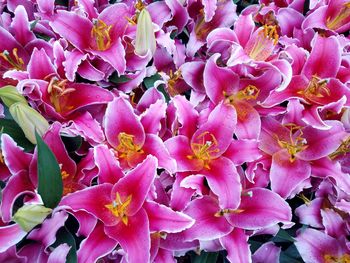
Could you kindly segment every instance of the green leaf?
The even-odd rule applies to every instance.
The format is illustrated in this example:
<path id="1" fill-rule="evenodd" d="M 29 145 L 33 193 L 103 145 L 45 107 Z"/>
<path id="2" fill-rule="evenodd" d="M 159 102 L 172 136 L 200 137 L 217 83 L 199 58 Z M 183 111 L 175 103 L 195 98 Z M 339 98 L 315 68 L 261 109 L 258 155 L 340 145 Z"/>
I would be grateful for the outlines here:
<path id="1" fill-rule="evenodd" d="M 33 150 L 34 149 L 34 145 L 26 138 L 22 130 L 19 126 L 14 120 L 8 119 L 0 119 L 0 131 L 9 135 L 20 147 L 24 148 L 24 150 L 28 152 Z"/>
<path id="2" fill-rule="evenodd" d="M 39 21 L 39 19 L 34 20 L 31 24 L 30 22 L 30 30 L 33 31 Z"/>
<path id="3" fill-rule="evenodd" d="M 67 8 L 68 4 L 68 0 L 55 0 L 55 5 L 66 6 Z"/>
<path id="4" fill-rule="evenodd" d="M 273 242 L 294 242 L 295 240 L 288 232 L 282 229 L 280 229 L 276 236 L 273 238 L 272 239 Z"/>
<path id="5" fill-rule="evenodd" d="M 63 227 L 59 229 L 56 235 L 56 242 L 51 246 L 55 248 L 58 246 L 65 243 L 69 245 L 71 247 L 66 259 L 66 263 L 75 263 L 77 262 L 76 243 L 73 235 L 68 231 L 66 227 Z"/>
<path id="6" fill-rule="evenodd" d="M 219 253 L 217 252 L 209 252 L 201 251 L 200 255 L 194 257 L 193 263 L 215 263 L 217 260 Z"/>
<path id="7" fill-rule="evenodd" d="M 59 165 L 53 153 L 50 149 L 38 134 L 39 133 L 35 132 L 37 143 L 38 158 L 37 162 L 38 170 L 38 191 L 41 196 L 45 206 L 51 208 L 55 208 L 61 199 L 63 191 L 63 184 Z"/>
<path id="8" fill-rule="evenodd" d="M 61 138 L 64 144 L 67 151 L 69 152 L 73 152 L 79 149 L 82 144 L 82 138 L 81 136 L 77 136 L 73 137 L 67 135 L 65 136 L 62 135 Z"/>
<path id="9" fill-rule="evenodd" d="M 119 84 L 127 82 L 130 80 L 131 80 L 131 79 L 124 75 L 120 76 L 118 76 L 118 75 L 116 72 L 114 73 L 110 76 L 109 81 L 116 84 Z"/>
<path id="10" fill-rule="evenodd" d="M 156 74 L 149 77 L 144 78 L 144 81 L 143 82 L 147 90 L 148 89 L 152 87 L 154 87 L 154 83 L 158 80 L 161 80 L 161 76 L 157 73 Z"/>

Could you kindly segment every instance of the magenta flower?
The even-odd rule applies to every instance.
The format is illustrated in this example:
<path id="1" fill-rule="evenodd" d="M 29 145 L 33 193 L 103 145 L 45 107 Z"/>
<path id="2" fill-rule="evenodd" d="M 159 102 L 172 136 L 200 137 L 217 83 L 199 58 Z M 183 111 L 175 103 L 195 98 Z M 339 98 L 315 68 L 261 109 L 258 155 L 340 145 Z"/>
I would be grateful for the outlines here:
<path id="1" fill-rule="evenodd" d="M 271 118 L 263 118 L 262 124 L 262 128 L 260 140 L 260 149 L 272 156 L 272 161 L 270 174 L 271 184 L 271 189 L 285 198 L 289 197 L 303 181 L 310 177 L 312 164 L 311 162 L 327 156 L 336 150 L 347 135 L 344 131 L 343 127 L 340 122 L 334 121 L 325 121 L 332 128 L 328 130 L 318 130 L 310 126 L 305 127 L 301 127 L 294 124 L 289 124 L 283 125 Z"/>
<path id="2" fill-rule="evenodd" d="M 236 113 L 232 106 L 221 103 L 219 103 L 210 114 L 207 121 L 200 126 L 194 133 L 189 133 L 188 137 L 184 135 L 179 135 L 168 139 L 165 143 L 171 155 L 177 162 L 177 172 L 184 172 L 191 171 L 194 177 L 206 178 L 211 189 L 215 194 L 219 196 L 220 206 L 224 208 L 237 208 L 240 198 L 239 194 L 241 188 L 239 176 L 233 163 L 223 155 L 229 147 L 233 139 L 233 133 L 235 129 L 236 119 Z M 183 117 L 187 118 L 192 117 L 185 111 Z"/>
<path id="3" fill-rule="evenodd" d="M 350 252 L 347 247 L 344 239 L 340 239 L 334 238 L 320 231 L 313 229 L 308 228 L 303 231 L 300 231 L 299 235 L 297 236 L 295 244 L 304 261 L 307 263 L 319 262 L 323 263 L 340 262 L 348 262 L 350 259 Z"/>
<path id="4" fill-rule="evenodd" d="M 159 118 L 155 117 L 161 112 L 156 107 L 157 112 L 153 111 L 152 118 L 148 117 L 141 120 L 136 115 L 131 105 L 124 98 L 115 98 L 112 102 L 108 104 L 104 121 L 105 132 L 108 143 L 116 150 L 119 162 L 124 169 L 130 168 L 134 167 L 145 159 L 148 154 L 151 154 L 157 158 L 160 166 L 171 172 L 175 172 L 176 167 L 175 162 L 170 156 L 161 139 L 157 135 L 152 133 L 157 124 L 153 122 Z"/>
<path id="5" fill-rule="evenodd" d="M 66 39 L 82 52 L 86 52 L 99 57 L 111 65 L 120 75 L 124 73 L 126 67 L 125 54 L 125 50 L 122 44 L 122 36 L 123 36 L 128 23 L 126 17 L 131 17 L 127 7 L 125 4 L 114 4 L 105 9 L 96 17 L 88 18 L 72 12 L 64 11 L 58 11 L 57 14 L 52 17 L 51 26 L 56 32 Z M 79 30 L 77 30 L 77 25 L 79 25 Z M 114 15 L 118 12 L 118 16 Z"/>
<path id="6" fill-rule="evenodd" d="M 150 248 L 151 244 L 150 233 L 153 232 L 163 231 L 177 232 L 189 227 L 193 224 L 193 220 L 186 216 L 159 205 L 150 201 L 145 201 L 148 196 L 156 174 L 157 160 L 154 156 L 148 156 L 145 160 L 114 185 L 107 183 L 102 184 L 83 190 L 74 193 L 67 196 L 61 201 L 61 205 L 66 205 L 75 211 L 80 210 L 84 210 L 90 213 L 103 222 L 104 226 L 98 227 L 100 233 L 92 232 L 90 236 L 100 235 L 106 235 L 110 238 L 103 242 L 110 242 L 112 250 L 117 241 L 126 253 L 128 262 L 148 262 L 150 257 Z M 90 242 L 96 242 L 93 237 L 89 237 Z M 170 218 L 175 221 L 169 224 Z M 87 246 L 87 240 L 84 246 Z M 103 255 L 103 251 L 99 256 Z"/>

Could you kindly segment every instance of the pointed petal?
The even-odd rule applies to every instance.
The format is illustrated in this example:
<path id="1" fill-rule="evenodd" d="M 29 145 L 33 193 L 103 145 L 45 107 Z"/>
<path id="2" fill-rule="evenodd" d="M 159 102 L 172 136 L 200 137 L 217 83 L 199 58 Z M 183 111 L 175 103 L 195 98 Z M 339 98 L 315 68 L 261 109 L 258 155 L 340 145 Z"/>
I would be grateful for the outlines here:
<path id="1" fill-rule="evenodd" d="M 280 196 L 273 192 L 267 189 L 259 188 L 253 188 L 246 191 L 246 193 L 242 195 L 241 199 L 241 203 L 238 209 L 243 211 L 227 216 L 228 221 L 234 226 L 245 229 L 258 229 L 267 227 L 272 226 L 280 222 L 285 223 L 290 223 L 292 216 L 291 209 L 288 203 L 283 200 Z"/>
<path id="2" fill-rule="evenodd" d="M 216 55 L 211 56 L 207 62 L 204 70 L 203 77 L 204 85 L 208 96 L 213 103 L 218 103 L 225 98 L 224 91 L 228 95 L 234 94 L 234 87 L 238 87 L 239 77 L 231 70 L 227 68 L 217 66 L 216 62 L 220 56 L 219 54 L 214 54 Z"/>
<path id="3" fill-rule="evenodd" d="M 1 253 L 5 251 L 12 246 L 13 246 L 20 242 L 28 232 L 23 231 L 18 224 L 13 224 L 8 226 L 0 227 L 0 253 Z"/>
<path id="4" fill-rule="evenodd" d="M 102 223 L 98 223 L 88 237 L 81 242 L 80 247 L 77 253 L 78 258 L 78 262 L 96 262 L 99 258 L 104 256 L 108 254 L 115 248 L 118 243 L 117 241 L 107 236 L 104 231 L 104 226 Z"/>
<path id="5" fill-rule="evenodd" d="M 148 201 L 144 203 L 144 208 L 148 216 L 150 224 L 150 232 L 158 232 L 163 231 L 169 233 L 177 233 L 189 228 L 194 224 L 194 220 L 190 217 L 185 214 L 180 212 L 176 212 L 165 206 L 152 201 Z"/>
<path id="6" fill-rule="evenodd" d="M 241 187 L 240 178 L 234 165 L 230 160 L 224 157 L 218 158 L 209 162 L 210 169 L 206 169 L 198 172 L 205 175 L 209 185 L 210 189 L 218 196 L 219 202 L 221 208 L 230 209 L 236 209 L 240 203 Z"/>
<path id="7" fill-rule="evenodd" d="M 235 132 L 235 133 L 239 139 L 258 139 L 259 135 L 260 135 L 261 125 L 260 116 L 258 112 L 248 103 L 244 101 L 238 101 L 233 103 L 237 113 L 237 128 Z"/>
<path id="8" fill-rule="evenodd" d="M 250 246 L 248 243 L 248 236 L 246 235 L 245 234 L 243 229 L 235 228 L 232 232 L 225 236 L 220 238 L 220 241 L 222 245 L 227 251 L 228 252 L 227 259 L 232 263 L 250 263 L 252 262 L 251 257 L 251 253 L 249 248 Z"/>
<path id="9" fill-rule="evenodd" d="M 150 106 L 141 116 L 141 122 L 144 128 L 145 132 L 146 133 L 155 134 L 156 136 L 159 132 L 161 128 L 161 121 L 165 118 L 167 105 L 163 100 L 158 100 L 157 102 L 151 105 Z"/>
<path id="10" fill-rule="evenodd" d="M 67 256 L 71 247 L 69 246 L 65 243 L 58 245 L 50 254 L 47 263 L 65 263 L 67 259 Z"/>
<path id="11" fill-rule="evenodd" d="M 252 162 L 262 157 L 262 154 L 258 147 L 258 143 L 259 144 L 257 140 L 245 139 L 241 139 L 239 140 L 233 140 L 230 145 L 226 152 L 225 152 L 223 156 L 227 157 L 229 159 L 236 165 L 241 165 L 246 162 Z"/>
<path id="12" fill-rule="evenodd" d="M 31 161 L 32 157 L 32 155 L 24 152 L 24 150 L 16 144 L 14 140 L 7 134 L 6 133 L 2 133 L 1 138 L 1 148 L 5 163 L 8 168 L 12 174 L 16 174 L 21 171 L 29 170 L 29 165 Z"/>
<path id="13" fill-rule="evenodd" d="M 198 117 L 199 115 L 192 104 L 185 98 L 182 96 L 177 96 L 173 98 L 172 102 L 173 102 L 176 109 L 176 114 L 177 120 L 180 124 L 181 125 L 178 129 L 178 133 L 181 135 L 185 135 L 189 138 L 193 135 L 197 128 Z"/>
<path id="14" fill-rule="evenodd" d="M 157 159 L 153 156 L 149 155 L 145 160 L 130 172 L 124 177 L 119 180 L 117 184 L 113 187 L 112 194 L 113 201 L 115 198 L 117 192 L 122 198 L 126 198 L 131 195 L 131 202 L 127 209 L 127 215 L 132 216 L 136 214 L 142 206 L 145 200 L 149 193 L 152 184 L 156 175 L 157 163 L 158 165 Z"/>
<path id="15" fill-rule="evenodd" d="M 113 200 L 111 198 L 111 193 L 113 185 L 106 183 L 90 187 L 67 195 L 61 200 L 60 205 L 65 205 L 69 207 L 74 211 L 83 210 L 93 215 L 102 221 L 106 226 L 110 225 L 114 225 L 118 222 L 116 218 L 105 206 L 111 204 Z"/>
<path id="16" fill-rule="evenodd" d="M 121 222 L 114 226 L 105 226 L 105 233 L 112 238 L 116 240 L 127 254 L 126 256 L 127 262 L 132 263 L 148 263 L 150 256 L 150 239 L 149 222 L 146 213 L 144 209 L 140 209 L 137 213 L 129 217 L 127 226 Z"/>
<path id="17" fill-rule="evenodd" d="M 28 64 L 27 69 L 29 73 L 29 78 L 36 79 L 41 79 L 43 80 L 49 76 L 55 74 L 55 70 L 51 61 L 44 49 L 37 50 L 39 49 L 35 48 L 31 56 L 30 60 Z"/>
<path id="18" fill-rule="evenodd" d="M 309 163 L 299 159 L 295 159 L 294 161 L 290 161 L 290 156 L 286 150 L 282 150 L 272 155 L 272 162 L 270 174 L 271 186 L 272 191 L 278 193 L 281 197 L 286 198 L 290 197 L 290 196 L 300 183 L 310 177 L 311 173 L 311 167 Z"/>
<path id="19" fill-rule="evenodd" d="M 254 255 L 252 257 L 253 263 L 265 262 L 274 263 L 279 263 L 280 261 L 280 256 L 281 248 L 276 246 L 273 242 L 266 242 L 268 243 L 264 243 L 259 249 L 255 251 Z"/>
<path id="20" fill-rule="evenodd" d="M 330 129 L 326 130 L 321 130 L 313 128 L 309 126 L 303 129 L 303 138 L 305 138 L 307 143 L 307 148 L 297 154 L 297 157 L 303 160 L 308 160 L 306 161 L 315 160 L 324 157 L 330 154 L 336 150 L 340 145 L 343 139 L 345 139 L 348 135 L 344 131 L 343 125 L 338 121 L 326 121 L 325 123 L 331 127 Z"/>
<path id="21" fill-rule="evenodd" d="M 15 15 L 11 24 L 11 28 L 10 32 L 15 36 L 16 40 L 24 46 L 35 38 L 35 36 L 31 30 L 30 29 L 30 25 L 28 20 L 28 16 L 24 6 L 20 5 L 18 5 L 15 10 L 14 15 Z"/>
<path id="22" fill-rule="evenodd" d="M 191 140 L 191 145 L 194 143 L 202 143 L 203 139 L 211 141 L 213 137 L 209 136 L 203 136 L 203 134 L 212 134 L 217 142 L 216 149 L 218 149 L 217 151 L 210 154 L 211 158 L 216 158 L 222 155 L 226 151 L 230 144 L 235 130 L 237 121 L 237 117 L 235 109 L 230 105 L 219 103 L 210 114 L 207 122 L 202 125 L 194 134 Z"/>
<path id="23" fill-rule="evenodd" d="M 28 177 L 27 171 L 21 171 L 16 174 L 11 176 L 4 189 L 2 189 L 1 212 L 3 220 L 7 222 L 11 221 L 12 215 L 12 210 L 15 202 L 18 197 L 24 194 L 30 194 L 34 195 L 34 187 Z"/>
<path id="24" fill-rule="evenodd" d="M 108 63 L 117 71 L 119 76 L 124 74 L 126 68 L 125 49 L 122 43 L 121 38 L 118 38 L 118 39 L 112 42 L 112 44 L 109 49 L 103 51 L 95 50 L 89 50 L 91 53 L 98 56 Z"/>
<path id="25" fill-rule="evenodd" d="M 94 157 L 96 165 L 97 166 L 99 171 L 98 176 L 98 180 L 100 184 L 103 183 L 107 183 L 114 184 L 118 182 L 124 175 L 115 157 L 112 152 L 111 152 L 106 145 L 100 145 L 94 148 Z"/>
<path id="26" fill-rule="evenodd" d="M 316 75 L 322 79 L 332 77 L 336 77 L 338 71 L 340 67 L 341 59 L 341 48 L 339 42 L 335 36 L 325 38 L 317 34 L 314 39 L 314 44 L 311 52 L 309 57 L 304 66 L 302 73 L 310 79 L 312 76 Z"/>
<path id="27" fill-rule="evenodd" d="M 68 214 L 63 210 L 57 212 L 53 214 L 51 218 L 47 218 L 42 224 L 40 228 L 36 228 L 32 230 L 29 234 L 27 238 L 33 240 L 35 240 L 42 243 L 45 247 L 45 249 L 47 248 L 56 241 L 56 234 L 59 229 L 64 226 L 65 222 L 68 218 Z"/>
<path id="28" fill-rule="evenodd" d="M 55 32 L 56 32 L 75 46 L 81 50 L 83 50 L 89 47 L 91 39 L 91 32 L 93 25 L 91 21 L 84 17 L 76 14 L 77 13 L 59 10 L 50 23 L 51 26 Z"/>
<path id="29" fill-rule="evenodd" d="M 195 158 L 191 159 L 187 157 L 192 155 L 194 154 L 190 146 L 190 142 L 188 138 L 187 137 L 182 135 L 178 135 L 169 139 L 165 142 L 165 146 L 166 146 L 169 152 L 171 157 L 175 159 L 177 163 L 177 171 L 179 172 L 192 171 L 198 171 L 202 169 L 204 165 L 203 161 L 200 160 Z"/>
<path id="30" fill-rule="evenodd" d="M 212 240 L 223 236 L 231 232 L 233 228 L 227 221 L 224 217 L 216 217 L 215 215 L 220 209 L 216 200 L 209 196 L 205 196 L 202 198 L 193 200 L 183 212 L 190 216 L 195 220 L 195 224 L 190 228 L 186 230 L 181 234 L 187 241 L 191 241 L 196 239 L 203 240 Z"/>
<path id="31" fill-rule="evenodd" d="M 134 136 L 134 144 L 141 146 L 144 144 L 145 138 L 145 133 L 140 121 L 134 113 L 131 105 L 122 98 L 115 98 L 112 102 L 108 104 L 104 121 L 104 125 L 105 129 L 106 137 L 108 141 L 112 146 L 116 148 L 119 144 L 118 135 L 123 132 L 130 135 Z"/>

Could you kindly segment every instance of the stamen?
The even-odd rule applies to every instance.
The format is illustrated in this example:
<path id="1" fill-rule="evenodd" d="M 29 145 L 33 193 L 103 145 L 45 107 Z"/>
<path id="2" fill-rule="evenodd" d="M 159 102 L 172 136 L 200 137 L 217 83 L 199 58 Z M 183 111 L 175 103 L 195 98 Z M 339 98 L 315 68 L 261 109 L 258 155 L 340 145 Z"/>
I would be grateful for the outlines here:
<path id="1" fill-rule="evenodd" d="M 344 254 L 341 256 L 335 256 L 327 254 L 325 255 L 324 256 L 325 263 L 350 263 L 350 255 L 348 254 Z"/>
<path id="2" fill-rule="evenodd" d="M 128 218 L 126 214 L 127 213 L 127 209 L 131 202 L 133 196 L 129 195 L 124 202 L 122 200 L 119 193 L 117 191 L 116 195 L 116 199 L 111 202 L 113 203 L 104 206 L 109 209 L 115 217 L 120 218 L 122 222 L 126 225 L 128 225 Z"/>
<path id="3" fill-rule="evenodd" d="M 106 23 L 99 19 L 93 21 L 94 24 L 92 29 L 91 32 L 91 37 L 95 38 L 95 40 L 97 47 L 98 50 L 103 51 L 107 49 L 111 46 L 111 42 L 110 31 L 112 27 L 112 25 L 108 26 Z"/>
<path id="4" fill-rule="evenodd" d="M 120 152 L 119 158 L 124 158 L 128 156 L 128 154 L 131 154 L 136 152 L 143 153 L 143 151 L 140 146 L 139 146 L 134 143 L 134 135 L 127 134 L 127 133 L 122 132 L 118 134 L 119 145 L 116 148 L 117 151 Z"/>
<path id="5" fill-rule="evenodd" d="M 286 124 L 285 127 L 289 127 L 290 129 L 289 141 L 280 140 L 276 134 L 275 136 L 280 147 L 286 149 L 288 152 L 290 156 L 290 162 L 294 162 L 296 158 L 296 154 L 304 150 L 308 147 L 306 139 L 302 137 L 303 133 L 302 131 L 302 127 L 298 126 L 294 124 Z M 295 137 L 296 133 L 299 133 L 298 136 Z"/>
<path id="6" fill-rule="evenodd" d="M 326 20 L 326 25 L 329 29 L 334 30 L 336 30 L 342 26 L 348 21 L 345 21 L 349 18 L 350 14 L 350 2 L 346 2 L 348 3 L 344 3 L 342 7 L 336 16 L 332 18 L 333 17 L 328 17 Z"/>
<path id="7" fill-rule="evenodd" d="M 317 99 L 315 102 L 315 99 L 319 98 L 323 98 L 327 96 L 330 96 L 330 91 L 328 87 L 327 86 L 327 80 L 323 80 L 316 76 L 313 76 L 305 90 L 300 91 L 297 93 L 303 96 L 307 99 L 307 100 L 312 102 L 317 103 Z"/>
<path id="8" fill-rule="evenodd" d="M 73 106 L 67 106 L 66 104 L 67 100 L 66 95 L 71 93 L 75 91 L 75 90 L 76 89 L 67 87 L 68 80 L 61 80 L 59 81 L 56 77 L 52 77 L 49 83 L 47 90 L 50 96 L 50 101 L 58 113 L 62 112 L 66 110 L 69 110 L 73 108 Z"/>
<path id="9" fill-rule="evenodd" d="M 225 100 L 227 103 L 232 104 L 236 101 L 239 100 L 255 100 L 258 98 L 260 91 L 256 86 L 252 85 L 248 85 L 248 86 L 244 88 L 245 89 L 238 91 L 236 94 L 228 95 L 224 90 L 223 94 L 226 99 Z"/>
<path id="10" fill-rule="evenodd" d="M 178 81 L 178 80 L 182 79 L 181 71 L 179 70 L 178 70 L 173 73 L 173 72 L 171 69 L 169 72 L 169 76 L 170 78 L 167 83 L 168 83 L 168 89 L 169 95 L 173 97 L 174 96 L 179 94 L 175 88 L 175 86 Z"/>
<path id="11" fill-rule="evenodd" d="M 187 158 L 190 159 L 198 159 L 204 161 L 204 167 L 208 169 L 210 169 L 209 162 L 212 158 L 212 154 L 220 151 L 217 147 L 218 143 L 214 135 L 206 131 L 199 135 L 195 140 L 199 142 L 197 143 L 191 143 L 191 147 L 194 153 L 194 155 L 188 155 Z M 207 139 L 209 136 L 210 140 Z"/>
<path id="12" fill-rule="evenodd" d="M 337 150 L 329 155 L 330 159 L 332 159 L 332 160 L 340 156 L 341 155 L 345 156 L 348 153 L 350 153 L 350 137 L 348 137 L 344 142 L 343 140 L 340 146 L 339 146 Z"/>
<path id="13" fill-rule="evenodd" d="M 24 65 L 24 63 L 23 59 L 18 56 L 18 49 L 16 48 L 15 47 L 12 51 L 12 56 L 11 58 L 11 54 L 6 50 L 0 53 L 0 57 L 2 58 L 14 68 L 12 69 L 21 70 L 22 70 Z"/>
<path id="14" fill-rule="evenodd" d="M 240 213 L 244 211 L 243 209 L 223 209 L 219 210 L 218 212 L 216 212 L 214 216 L 217 217 L 221 217 L 225 215 L 226 214 L 235 214 Z"/>

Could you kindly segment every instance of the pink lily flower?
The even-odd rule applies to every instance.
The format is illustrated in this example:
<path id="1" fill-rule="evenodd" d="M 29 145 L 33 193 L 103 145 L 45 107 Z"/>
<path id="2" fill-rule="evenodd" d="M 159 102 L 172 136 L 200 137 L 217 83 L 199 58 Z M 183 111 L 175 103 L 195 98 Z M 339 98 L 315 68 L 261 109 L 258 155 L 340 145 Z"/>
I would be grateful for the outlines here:
<path id="1" fill-rule="evenodd" d="M 123 36 L 128 23 L 126 17 L 131 17 L 127 7 L 125 4 L 114 4 L 105 9 L 99 14 L 97 18 L 91 17 L 90 19 L 72 12 L 64 11 L 57 11 L 57 14 L 53 16 L 50 24 L 54 31 L 56 32 L 66 39 L 82 52 L 86 52 L 99 57 L 108 63 L 121 75 L 124 73 L 126 67 L 125 52 L 122 42 L 122 36 Z M 79 25 L 80 30 L 77 30 L 76 25 Z M 115 16 L 116 12 L 120 15 Z M 66 22 L 70 20 L 70 24 Z"/>
<path id="2" fill-rule="evenodd" d="M 193 220 L 189 217 L 153 202 L 146 199 L 151 189 L 156 174 L 157 160 L 154 156 L 148 156 L 145 160 L 114 185 L 107 183 L 102 184 L 68 195 L 61 201 L 61 205 L 68 205 L 73 211 L 82 210 L 87 211 L 103 222 L 104 226 L 100 225 L 100 235 L 106 235 L 110 238 L 103 242 L 107 242 L 111 239 L 119 243 L 126 253 L 126 258 L 128 262 L 148 262 L 150 257 L 150 250 L 151 242 L 150 233 L 159 231 L 172 232 L 178 232 L 189 227 L 193 224 Z M 91 237 L 89 242 L 96 242 Z M 175 220 L 169 225 L 170 219 Z M 92 231 L 91 235 L 98 235 Z M 87 246 L 88 240 L 84 245 Z"/>
<path id="3" fill-rule="evenodd" d="M 220 209 L 217 199 L 210 196 L 205 196 L 201 198 L 193 200 L 189 204 L 183 211 L 196 220 L 195 225 L 179 234 L 186 240 L 190 241 L 197 239 L 205 241 L 219 238 L 223 246 L 227 249 L 229 253 L 235 254 L 237 253 L 231 245 L 233 236 L 241 236 L 245 233 L 240 229 L 255 230 L 272 226 L 280 222 L 285 224 L 289 224 L 292 216 L 290 207 L 281 197 L 269 190 L 261 188 L 252 188 L 245 191 L 242 195 L 241 203 L 237 209 Z M 243 252 L 250 253 L 245 248 Z M 254 220 L 259 217 L 261 220 Z M 247 243 L 245 239 L 242 243 Z"/>
<path id="4" fill-rule="evenodd" d="M 292 98 L 298 98 L 305 106 L 302 119 L 305 123 L 309 124 L 318 129 L 329 129 L 321 117 L 320 111 L 327 109 L 339 113 L 342 107 L 349 105 L 350 93 L 348 88 L 337 79 L 335 78 L 339 70 L 341 62 L 341 52 L 339 43 L 334 36 L 326 38 L 316 35 L 314 41 L 314 45 L 310 54 L 303 67 L 301 74 L 293 76 L 291 81 L 286 89 L 272 92 L 268 99 L 264 102 L 264 106 L 273 106 Z"/>
<path id="5" fill-rule="evenodd" d="M 317 8 L 310 14 L 306 18 L 303 23 L 303 29 L 314 28 L 319 28 L 333 31 L 338 33 L 342 33 L 350 29 L 350 7 L 347 1 L 341 0 L 330 0 L 327 5 L 323 5 Z"/>
<path id="6" fill-rule="evenodd" d="M 238 173 L 234 165 L 224 154 L 229 147 L 233 139 L 233 133 L 235 129 L 236 121 L 236 113 L 232 106 L 221 103 L 219 103 L 208 116 L 208 120 L 201 125 L 196 131 L 192 130 L 192 132 L 185 135 L 178 135 L 167 140 L 165 144 L 171 155 L 177 162 L 177 172 L 196 172 L 189 178 L 196 178 L 203 181 L 204 177 L 207 179 L 210 189 L 219 197 L 221 207 L 236 209 L 239 203 L 241 187 Z M 184 112 L 183 118 L 191 118 L 192 116 Z M 195 123 L 188 123 L 195 129 Z M 230 189 L 226 188 L 230 185 Z"/>
<path id="7" fill-rule="evenodd" d="M 314 229 L 308 228 L 298 234 L 295 244 L 299 252 L 303 259 L 306 263 L 321 262 L 319 263 L 342 262 L 346 262 L 350 260 L 350 252 L 345 243 L 345 239 L 334 238 L 320 231 Z"/>
<path id="8" fill-rule="evenodd" d="M 264 118 L 262 121 L 262 129 L 260 137 L 260 149 L 266 153 L 272 156 L 272 161 L 270 174 L 271 184 L 271 189 L 275 192 L 279 194 L 284 198 L 288 198 L 298 186 L 302 182 L 310 177 L 311 173 L 311 162 L 327 156 L 337 149 L 346 135 L 340 122 L 336 121 L 325 121 L 332 127 L 328 130 L 319 130 L 309 126 L 305 127 L 301 127 L 294 124 L 287 124 L 283 125 L 271 118 Z"/>
<path id="9" fill-rule="evenodd" d="M 216 64 L 219 58 L 219 54 L 214 54 L 207 62 L 204 71 L 204 85 L 208 96 L 211 101 L 216 104 L 221 101 L 233 105 L 237 113 L 237 128 L 235 132 L 238 138 L 247 139 L 256 139 L 259 137 L 260 129 L 260 116 L 257 110 L 259 109 L 259 102 L 263 102 L 269 95 L 272 90 L 279 87 L 282 81 L 282 76 L 275 68 L 266 63 L 255 69 L 257 77 L 247 78 L 240 78 L 239 75 L 229 68 L 220 67 Z M 255 129 L 251 129 L 252 125 L 256 127 Z"/>
<path id="10" fill-rule="evenodd" d="M 86 106 L 104 103 L 112 100 L 113 98 L 112 94 L 108 91 L 95 85 L 83 83 L 77 83 L 71 82 L 59 75 L 50 58 L 43 49 L 39 50 L 35 49 L 28 64 L 28 79 L 21 80 L 17 87 L 23 95 L 27 95 L 37 106 L 40 111 L 47 114 L 50 117 L 61 121 L 71 117 L 74 112 L 81 108 Z"/>
<path id="11" fill-rule="evenodd" d="M 123 169 L 128 169 L 134 167 L 145 159 L 148 154 L 151 154 L 157 158 L 159 163 L 159 166 L 166 169 L 172 173 L 176 171 L 176 163 L 170 156 L 161 139 L 157 135 L 152 133 L 152 129 L 157 125 L 154 123 L 152 118 L 142 118 L 142 121 L 134 112 L 134 110 L 130 104 L 123 98 L 119 97 L 114 99 L 111 103 L 108 104 L 104 121 L 105 134 L 108 142 L 116 151 L 120 164 Z"/>
<path id="12" fill-rule="evenodd" d="M 191 25 L 192 29 L 187 47 L 187 56 L 194 57 L 195 53 L 203 46 L 205 45 L 206 39 L 209 33 L 216 28 L 224 27 L 228 27 L 232 26 L 236 18 L 235 12 L 236 10 L 236 5 L 231 1 L 225 1 L 227 0 L 217 3 L 215 12 L 215 16 L 203 11 L 207 10 L 206 3 L 203 7 L 200 3 L 194 1 L 188 5 L 189 14 L 193 17 L 193 24 Z M 198 10 L 203 10 L 199 12 Z"/>

